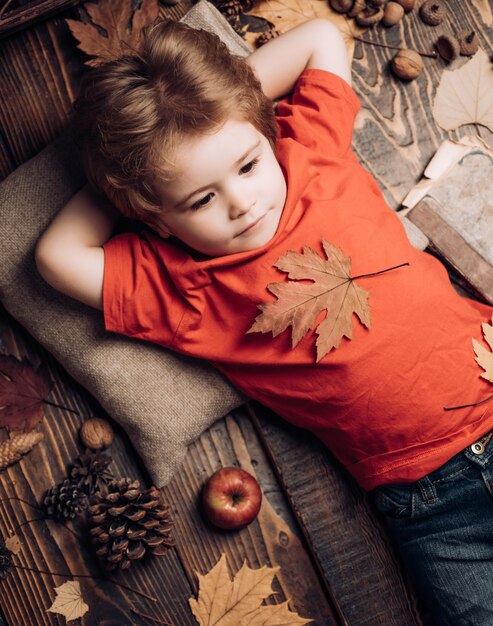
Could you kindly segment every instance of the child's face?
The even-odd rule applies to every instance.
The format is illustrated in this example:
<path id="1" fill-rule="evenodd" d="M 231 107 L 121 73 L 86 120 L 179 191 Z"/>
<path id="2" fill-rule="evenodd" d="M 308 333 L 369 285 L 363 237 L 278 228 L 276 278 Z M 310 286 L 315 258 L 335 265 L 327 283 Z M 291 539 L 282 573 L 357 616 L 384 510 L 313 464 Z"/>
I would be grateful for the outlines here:
<path id="1" fill-rule="evenodd" d="M 238 119 L 230 119 L 215 133 L 185 140 L 178 149 L 175 161 L 178 173 L 173 181 L 159 184 L 163 208 L 156 230 L 163 236 L 173 235 L 196 251 L 209 256 L 220 256 L 258 248 L 271 240 L 277 229 L 286 198 L 286 183 L 281 169 L 269 142 L 251 123 Z"/>

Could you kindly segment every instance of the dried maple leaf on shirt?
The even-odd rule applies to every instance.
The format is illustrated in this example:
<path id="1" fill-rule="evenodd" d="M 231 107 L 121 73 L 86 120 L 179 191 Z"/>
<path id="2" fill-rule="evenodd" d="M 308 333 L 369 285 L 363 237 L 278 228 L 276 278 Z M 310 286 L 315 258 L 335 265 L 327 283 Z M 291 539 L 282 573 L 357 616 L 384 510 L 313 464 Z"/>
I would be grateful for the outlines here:
<path id="1" fill-rule="evenodd" d="M 43 405 L 45 397 L 51 392 L 52 384 L 48 376 L 46 368 L 42 364 L 36 372 L 27 360 L 20 361 L 11 356 L 0 355 L 0 427 L 5 427 L 14 430 L 24 427 L 24 432 L 30 432 L 44 417 Z"/>
<path id="2" fill-rule="evenodd" d="M 351 259 L 345 256 L 340 249 L 323 239 L 322 243 L 327 259 L 323 258 L 308 246 L 304 247 L 302 253 L 291 251 L 280 257 L 275 266 L 282 271 L 288 273 L 289 282 L 270 283 L 266 288 L 277 297 L 277 301 L 260 304 L 259 308 L 262 312 L 247 332 L 272 332 L 274 338 L 290 326 L 292 327 L 292 347 L 294 348 L 314 325 L 319 314 L 325 310 L 326 315 L 316 328 L 317 363 L 333 348 L 337 348 L 343 336 L 351 339 L 353 328 L 352 314 L 356 314 L 363 325 L 370 329 L 369 292 L 357 285 L 350 275 Z M 309 284 L 300 281 L 314 281 Z"/>
<path id="3" fill-rule="evenodd" d="M 159 14 L 159 7 L 158 0 L 143 0 L 141 6 L 132 14 L 132 0 L 102 0 L 97 4 L 87 2 L 84 6 L 93 23 L 84 23 L 76 20 L 66 19 L 67 23 L 73 36 L 80 42 L 78 47 L 87 54 L 96 58 L 87 60 L 85 63 L 90 66 L 96 66 L 103 62 L 116 59 L 139 48 L 143 28 L 153 22 Z M 101 28 L 105 31 L 107 36 L 102 33 Z"/>
<path id="4" fill-rule="evenodd" d="M 290 625 L 294 626 L 306 624 L 314 620 L 301 618 L 297 613 L 290 611 L 288 601 L 274 605 L 262 606 L 261 602 L 274 592 L 272 588 L 272 581 L 275 575 L 279 571 L 279 567 L 269 568 L 265 566 L 259 569 L 250 569 L 245 562 L 232 581 L 227 571 L 226 555 L 222 554 L 217 564 L 204 576 L 198 574 L 199 584 L 199 592 L 197 600 L 193 598 L 189 600 L 192 612 L 200 625 L 221 624 L 221 626 L 240 626 L 244 624 L 263 626 Z"/>
<path id="5" fill-rule="evenodd" d="M 489 344 L 490 350 L 487 349 L 473 337 L 472 342 L 476 356 L 475 361 L 485 370 L 480 376 L 493 383 L 493 315 L 492 317 L 492 324 L 484 323 L 482 324 L 482 328 L 485 340 Z"/>

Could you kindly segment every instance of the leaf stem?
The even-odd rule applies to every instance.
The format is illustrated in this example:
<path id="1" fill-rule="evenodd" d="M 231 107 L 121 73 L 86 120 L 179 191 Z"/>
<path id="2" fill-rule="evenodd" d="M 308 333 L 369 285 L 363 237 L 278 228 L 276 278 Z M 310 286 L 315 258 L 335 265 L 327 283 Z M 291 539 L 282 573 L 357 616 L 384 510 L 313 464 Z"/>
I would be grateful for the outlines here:
<path id="1" fill-rule="evenodd" d="M 484 399 L 480 401 L 473 403 L 456 406 L 448 407 L 443 407 L 443 410 L 448 411 L 448 410 L 459 409 L 475 406 L 485 403 L 489 401 L 493 398 L 493 394 L 491 394 L 491 395 Z"/>
<path id="2" fill-rule="evenodd" d="M 0 9 L 0 18 L 1 18 L 3 14 L 9 6 L 11 4 L 12 0 L 7 0 L 4 4 Z"/>
<path id="3" fill-rule="evenodd" d="M 146 614 L 142 613 L 134 608 L 130 606 L 130 611 L 135 614 L 143 618 L 158 624 L 160 624 L 164 626 L 174 626 L 173 624 Z"/>
<path id="4" fill-rule="evenodd" d="M 399 47 L 371 41 L 367 40 L 353 34 L 353 39 L 363 43 L 389 49 L 397 50 L 401 51 L 407 49 L 405 48 Z M 430 53 L 423 52 L 419 51 L 415 51 L 420 55 L 426 57 L 433 58 L 437 58 L 437 53 L 434 51 Z"/>
<path id="5" fill-rule="evenodd" d="M 19 569 L 30 571 L 36 573 L 58 576 L 70 578 L 89 578 L 95 580 L 99 580 L 106 581 L 143 597 L 154 602 L 158 602 L 156 598 L 142 592 L 138 591 L 123 583 L 118 582 L 113 579 L 102 576 L 86 574 L 62 573 L 32 568 L 31 567 L 12 563 L 12 566 Z"/>
<path id="6" fill-rule="evenodd" d="M 43 400 L 44 403 L 54 407 L 60 408 L 64 410 L 68 411 L 77 415 L 79 415 L 79 412 L 75 410 L 69 408 L 65 406 L 57 404 L 47 400 Z"/>
<path id="7" fill-rule="evenodd" d="M 404 266 L 410 266 L 410 262 L 406 262 L 401 264 L 400 264 L 383 270 L 371 273 L 363 274 L 357 276 L 351 277 L 350 276 L 351 280 L 355 280 L 364 277 L 368 277 L 373 276 L 387 272 Z"/>

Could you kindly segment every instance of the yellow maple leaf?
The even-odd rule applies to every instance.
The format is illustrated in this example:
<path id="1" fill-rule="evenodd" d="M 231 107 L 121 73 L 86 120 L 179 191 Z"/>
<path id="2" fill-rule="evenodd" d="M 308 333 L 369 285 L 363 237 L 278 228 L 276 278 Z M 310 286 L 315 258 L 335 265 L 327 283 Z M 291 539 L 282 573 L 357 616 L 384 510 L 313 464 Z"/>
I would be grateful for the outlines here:
<path id="1" fill-rule="evenodd" d="M 354 41 L 353 36 L 362 34 L 366 29 L 359 27 L 345 15 L 336 12 L 332 10 L 327 0 L 261 0 L 256 2 L 254 7 L 249 14 L 261 17 L 274 24 L 277 31 L 282 34 L 300 24 L 316 18 L 323 18 L 327 19 L 336 25 L 343 35 L 350 59 L 354 51 Z M 257 34 L 246 32 L 244 38 L 254 45 Z"/>
<path id="2" fill-rule="evenodd" d="M 472 342 L 476 356 L 475 360 L 485 371 L 480 376 L 493 383 L 493 315 L 492 317 L 492 324 L 484 323 L 482 324 L 482 328 L 485 340 L 489 344 L 490 350 L 487 349 L 473 337 Z"/>
<path id="3" fill-rule="evenodd" d="M 47 611 L 63 615 L 67 621 L 75 620 L 82 616 L 89 610 L 89 606 L 83 601 L 79 581 L 69 581 L 54 589 L 57 595 L 52 605 Z"/>
<path id="4" fill-rule="evenodd" d="M 288 601 L 277 605 L 262 606 L 261 602 L 268 596 L 273 594 L 272 581 L 280 567 L 269 568 L 265 566 L 259 569 L 250 569 L 245 562 L 231 581 L 227 569 L 226 556 L 223 552 L 217 564 L 204 576 L 197 573 L 199 584 L 199 592 L 198 599 L 192 598 L 189 601 L 193 614 L 201 626 L 207 626 L 214 624 L 221 626 L 297 626 L 314 621 L 303 618 L 288 609 Z"/>
<path id="5" fill-rule="evenodd" d="M 485 126 L 493 132 L 493 69 L 486 53 L 480 49 L 471 60 L 456 70 L 444 72 L 437 90 L 433 107 L 433 114 L 437 123 L 445 130 L 453 130 L 464 124 L 479 124 Z"/>

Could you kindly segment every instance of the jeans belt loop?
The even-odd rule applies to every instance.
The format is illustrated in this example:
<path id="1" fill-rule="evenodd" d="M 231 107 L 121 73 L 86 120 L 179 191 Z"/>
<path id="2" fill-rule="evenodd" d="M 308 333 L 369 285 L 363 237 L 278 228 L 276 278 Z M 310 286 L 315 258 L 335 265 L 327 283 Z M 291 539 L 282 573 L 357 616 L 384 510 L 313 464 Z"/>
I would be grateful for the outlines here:
<path id="1" fill-rule="evenodd" d="M 417 483 L 423 503 L 429 503 L 435 501 L 437 498 L 437 492 L 434 484 L 427 475 L 417 481 Z"/>

